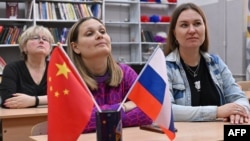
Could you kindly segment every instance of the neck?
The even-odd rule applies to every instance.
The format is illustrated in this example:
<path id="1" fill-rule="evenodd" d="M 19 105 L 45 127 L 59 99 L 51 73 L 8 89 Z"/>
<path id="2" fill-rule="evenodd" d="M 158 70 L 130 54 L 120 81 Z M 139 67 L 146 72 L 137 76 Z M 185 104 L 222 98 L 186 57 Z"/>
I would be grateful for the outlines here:
<path id="1" fill-rule="evenodd" d="M 43 60 L 30 60 L 29 58 L 26 62 L 26 64 L 29 68 L 38 69 L 42 69 L 46 68 L 46 62 Z"/>
<path id="2" fill-rule="evenodd" d="M 197 66 L 199 64 L 201 56 L 199 52 L 194 53 L 193 51 L 192 53 L 188 52 L 180 51 L 180 55 L 186 65 L 191 66 Z"/>
<path id="3" fill-rule="evenodd" d="M 106 73 L 108 68 L 107 63 L 107 59 L 103 59 L 99 61 L 84 61 L 88 70 L 92 75 L 97 76 L 102 76 Z"/>

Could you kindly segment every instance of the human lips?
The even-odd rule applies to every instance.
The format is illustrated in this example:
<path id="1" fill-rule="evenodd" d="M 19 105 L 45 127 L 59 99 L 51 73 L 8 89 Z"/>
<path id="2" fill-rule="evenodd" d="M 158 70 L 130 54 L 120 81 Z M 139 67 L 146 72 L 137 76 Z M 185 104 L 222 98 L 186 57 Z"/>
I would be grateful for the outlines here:
<path id="1" fill-rule="evenodd" d="M 198 39 L 198 37 L 188 37 L 187 40 L 194 40 Z"/>
<path id="2" fill-rule="evenodd" d="M 45 46 L 41 45 L 39 45 L 38 48 L 45 48 Z"/>
<path id="3" fill-rule="evenodd" d="M 106 45 L 106 42 L 100 42 L 95 46 L 99 46 Z"/>

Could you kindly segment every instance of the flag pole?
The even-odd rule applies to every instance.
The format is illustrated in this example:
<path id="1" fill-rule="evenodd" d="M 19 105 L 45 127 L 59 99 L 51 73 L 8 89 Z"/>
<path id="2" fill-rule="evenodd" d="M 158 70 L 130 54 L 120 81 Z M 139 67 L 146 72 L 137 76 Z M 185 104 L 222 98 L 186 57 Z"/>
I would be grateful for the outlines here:
<path id="1" fill-rule="evenodd" d="M 159 49 L 160 49 L 160 45 L 158 43 L 158 45 L 155 49 L 151 56 L 150 57 L 147 61 L 146 63 L 141 71 L 132 85 L 126 95 L 123 100 L 120 104 L 117 110 L 118 111 L 120 111 L 122 107 L 122 106 L 125 102 L 129 95 L 132 89 L 140 77 L 141 76 L 141 72 L 143 72 L 146 67 L 148 64 L 149 60 L 151 60 L 151 59 L 154 55 L 158 48 Z"/>
<path id="2" fill-rule="evenodd" d="M 73 68 L 79 78 L 82 78 L 79 73 L 77 69 L 76 69 L 74 64 L 73 64 L 71 60 L 66 53 L 63 48 L 61 44 L 59 43 L 57 44 L 58 46 L 64 54 L 69 61 L 70 64 Z M 97 103 L 89 89 L 85 82 L 84 83 L 83 79 L 80 79 L 82 84 L 85 86 L 93 101 L 96 107 L 99 112 L 103 112 L 102 111 L 100 107 Z"/>

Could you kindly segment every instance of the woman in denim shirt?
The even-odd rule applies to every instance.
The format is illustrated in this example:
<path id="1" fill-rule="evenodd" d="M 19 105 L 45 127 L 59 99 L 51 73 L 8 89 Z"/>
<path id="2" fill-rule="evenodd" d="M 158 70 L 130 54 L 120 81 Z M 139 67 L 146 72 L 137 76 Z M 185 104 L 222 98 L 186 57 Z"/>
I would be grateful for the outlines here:
<path id="1" fill-rule="evenodd" d="M 229 121 L 234 124 L 240 124 L 249 122 L 249 112 L 250 108 L 248 100 L 244 93 L 237 84 L 226 64 L 222 60 L 219 56 L 210 54 L 208 53 L 209 43 L 207 27 L 207 23 L 203 12 L 199 7 L 192 3 L 185 3 L 177 7 L 173 13 L 170 25 L 169 30 L 166 48 L 164 50 L 166 57 L 170 90 L 172 94 L 173 112 L 175 121 L 210 121 L 218 119 L 222 119 L 226 121 Z"/>

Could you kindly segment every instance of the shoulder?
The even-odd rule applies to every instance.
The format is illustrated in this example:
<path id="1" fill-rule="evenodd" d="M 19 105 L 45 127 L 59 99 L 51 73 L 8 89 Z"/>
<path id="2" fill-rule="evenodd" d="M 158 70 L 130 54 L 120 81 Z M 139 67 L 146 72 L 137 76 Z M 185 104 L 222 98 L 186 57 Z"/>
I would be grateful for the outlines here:
<path id="1" fill-rule="evenodd" d="M 118 63 L 120 64 L 118 64 L 123 72 L 124 76 L 127 77 L 136 77 L 137 75 L 137 74 L 133 68 L 126 64 Z"/>
<path id="2" fill-rule="evenodd" d="M 25 62 L 23 61 L 17 61 L 13 62 L 7 63 L 5 67 L 4 68 L 3 73 L 3 77 L 7 76 L 9 77 L 13 77 L 19 74 L 24 71 L 25 71 Z"/>
<path id="3" fill-rule="evenodd" d="M 134 71 L 129 65 L 120 63 L 118 64 L 123 71 L 123 72 L 130 71 Z"/>
<path id="4" fill-rule="evenodd" d="M 23 69 L 21 68 L 25 67 L 25 62 L 22 60 L 18 61 L 16 61 L 8 63 L 7 64 L 5 67 L 5 69 Z"/>
<path id="5" fill-rule="evenodd" d="M 204 58 L 206 59 L 206 62 L 210 62 L 212 64 L 218 64 L 222 62 L 223 62 L 219 55 L 217 54 L 210 53 L 212 54 L 208 53 L 202 53 Z"/>

